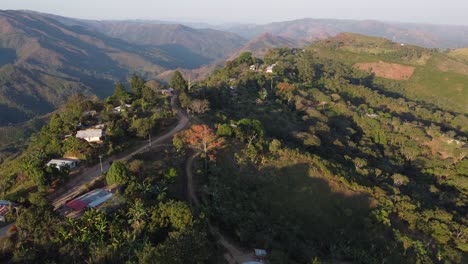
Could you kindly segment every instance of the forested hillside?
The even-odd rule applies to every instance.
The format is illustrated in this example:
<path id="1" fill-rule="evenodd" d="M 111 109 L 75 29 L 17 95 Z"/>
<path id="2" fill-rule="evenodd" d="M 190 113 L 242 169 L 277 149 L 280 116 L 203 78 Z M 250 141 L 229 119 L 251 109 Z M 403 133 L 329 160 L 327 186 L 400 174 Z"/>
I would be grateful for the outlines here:
<path id="1" fill-rule="evenodd" d="M 403 95 L 388 91 L 384 83 L 374 75 L 357 69 L 342 58 L 347 54 L 351 60 L 360 45 L 336 47 L 336 56 L 323 50 L 320 45 L 334 45 L 330 42 L 312 46 L 306 49 L 278 49 L 270 51 L 263 59 L 251 58 L 244 54 L 200 84 L 199 89 L 188 94 L 189 98 L 207 98 L 213 111 L 200 116 L 205 123 L 210 125 L 218 137 L 225 140 L 223 146 L 214 148 L 205 155 L 210 162 L 205 171 L 201 163 L 198 176 L 204 180 L 200 183 L 199 192 L 212 220 L 244 246 L 269 249 L 271 263 L 306 263 L 319 259 L 325 262 L 346 261 L 361 263 L 465 263 L 468 250 L 466 212 L 468 199 L 467 142 L 468 120 L 465 111 L 458 113 L 446 111 L 422 100 L 415 101 Z M 386 54 L 390 61 L 398 60 L 412 66 L 419 53 L 446 58 L 437 52 L 413 47 L 401 50 L 393 43 Z M 272 63 L 276 64 L 273 74 L 250 70 L 249 65 L 256 63 L 263 69 Z M 408 55 L 409 51 L 415 52 L 414 58 Z M 353 51 L 339 51 L 348 48 Z"/>
<path id="2" fill-rule="evenodd" d="M 172 23 L 160 21 L 142 20 L 99 21 L 93 20 L 75 19 L 47 14 L 43 14 L 58 20 L 67 25 L 84 27 L 104 34 L 111 37 L 123 40 L 130 43 L 135 44 L 156 47 L 173 53 L 177 51 L 182 54 L 198 55 L 200 62 L 205 63 L 209 62 L 212 63 L 226 58 L 248 41 L 234 33 L 212 29 L 208 27 L 199 28 L 195 28 L 177 23 Z"/>
<path id="3" fill-rule="evenodd" d="M 273 35 L 269 33 L 264 33 L 251 40 L 230 57 L 231 60 L 235 59 L 244 52 L 251 52 L 254 56 L 259 57 L 263 57 L 267 52 L 269 50 L 273 48 L 289 47 L 290 48 L 298 48 L 306 45 L 306 41 L 298 41 L 294 39 L 287 38 Z"/>
<path id="4" fill-rule="evenodd" d="M 129 43 L 106 35 L 97 31 L 92 27 L 86 27 L 79 25 L 66 25 L 46 15 L 24 11 L 0 11 L 0 109 L 3 113 L 0 117 L 0 125 L 24 121 L 38 114 L 48 113 L 55 109 L 61 104 L 72 94 L 80 92 L 101 97 L 111 94 L 116 81 L 124 81 L 127 76 L 132 73 L 138 73 L 147 77 L 155 78 L 159 74 L 167 70 L 178 68 L 194 69 L 210 62 L 214 59 L 179 45 L 149 45 L 145 43 Z M 200 49 L 210 49 L 206 45 L 190 38 L 198 33 L 190 33 L 179 32 L 180 38 L 188 38 L 187 42 L 193 45 L 198 45 Z M 174 31 L 168 25 L 167 34 Z M 144 32 L 132 31 L 137 34 L 148 34 Z"/>
<path id="5" fill-rule="evenodd" d="M 0 253 L 0 262 L 17 263 L 47 263 L 54 262 L 83 263 L 124 263 L 128 262 L 141 263 L 217 263 L 218 250 L 208 238 L 205 217 L 193 209 L 183 200 L 181 168 L 185 157 L 169 144 L 140 148 L 141 153 L 135 154 L 135 146 L 145 146 L 147 137 L 166 132 L 176 121 L 169 97 L 155 91 L 140 76 L 132 75 L 130 92 L 119 82 L 113 94 L 104 101 L 75 94 L 55 113 L 44 127 L 30 139 L 28 148 L 16 159 L 5 162 L 0 168 L 0 190 L 2 198 L 14 202 L 15 208 L 1 223 L 3 228 L 6 221 L 15 225 L 3 232 L 0 238 L 3 248 Z M 97 190 L 113 197 L 96 208 L 75 210 L 68 206 L 72 200 L 91 191 Z M 47 164 L 50 159 L 64 157 L 80 161 L 78 169 Z M 101 172 L 95 177 L 81 185 L 76 180 L 85 179 L 93 172 L 92 167 L 100 161 L 110 162 L 109 169 Z M 102 129 L 106 132 L 96 141 L 90 142 L 77 134 L 84 129 Z M 78 190 L 62 204 L 60 197 L 74 187 Z M 121 153 L 128 153 L 128 159 L 113 160 Z"/>
<path id="6" fill-rule="evenodd" d="M 6 160 L 0 167 L 0 199 L 13 202 L 18 209 L 7 216 L 7 222 L 14 224 L 0 241 L 4 246 L 0 256 L 14 263 L 88 262 L 98 263 L 226 263 L 239 252 L 265 249 L 267 263 L 468 263 L 468 158 L 468 119 L 466 105 L 468 78 L 463 50 L 445 52 L 392 42 L 385 39 L 347 33 L 300 48 L 271 48 L 260 58 L 245 51 L 201 81 L 189 83 L 180 71 L 173 71 L 168 87 L 132 74 L 128 91 L 121 82 L 105 100 L 83 95 L 70 96 L 41 130 L 30 138 L 28 148 L 18 157 Z M 90 204 L 75 210 L 74 205 L 84 203 L 79 196 L 99 188 L 113 198 L 96 208 Z M 59 158 L 71 158 L 82 161 L 77 169 L 49 166 L 47 161 Z M 83 129 L 100 130 L 97 141 L 78 137 Z M 26 124 L 31 130 L 38 129 L 39 123 Z M 77 191 L 67 196 L 68 186 Z M 93 51 L 83 48 L 83 54 Z M 159 143 L 151 145 L 155 137 Z"/>

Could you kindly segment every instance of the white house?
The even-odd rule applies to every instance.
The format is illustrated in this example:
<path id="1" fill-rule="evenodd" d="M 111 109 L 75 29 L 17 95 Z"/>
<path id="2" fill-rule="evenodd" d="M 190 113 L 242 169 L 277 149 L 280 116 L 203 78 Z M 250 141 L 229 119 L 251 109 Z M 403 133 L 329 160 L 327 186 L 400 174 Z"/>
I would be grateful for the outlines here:
<path id="1" fill-rule="evenodd" d="M 89 142 L 101 142 L 102 140 L 105 136 L 105 129 L 101 128 L 102 129 L 93 129 L 79 130 L 76 135 L 76 138 L 80 138 L 85 140 Z"/>
<path id="2" fill-rule="evenodd" d="M 174 89 L 173 88 L 169 88 L 167 89 L 161 89 L 160 92 L 161 94 L 166 95 L 172 96 L 174 92 Z"/>
<path id="3" fill-rule="evenodd" d="M 273 73 L 273 70 L 276 65 L 276 64 L 277 63 L 273 64 L 267 67 L 265 71 L 267 73 Z"/>
<path id="4" fill-rule="evenodd" d="M 126 104 L 122 106 L 118 106 L 113 109 L 113 112 L 118 113 L 122 112 L 122 110 L 132 107 L 131 106 L 130 104 Z"/>
<path id="5" fill-rule="evenodd" d="M 76 167 L 78 164 L 78 160 L 64 159 L 53 159 L 47 163 L 46 166 L 53 166 L 60 170 L 63 168 L 67 167 L 71 169 Z"/>

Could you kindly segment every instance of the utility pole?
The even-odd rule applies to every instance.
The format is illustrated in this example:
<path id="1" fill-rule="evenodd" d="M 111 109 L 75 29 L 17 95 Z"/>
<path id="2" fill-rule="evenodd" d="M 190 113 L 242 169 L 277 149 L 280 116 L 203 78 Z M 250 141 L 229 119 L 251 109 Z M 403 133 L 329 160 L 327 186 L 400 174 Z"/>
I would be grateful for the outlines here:
<path id="1" fill-rule="evenodd" d="M 188 90 L 190 93 L 191 87 L 191 72 L 190 72 L 188 80 Z"/>
<path id="2" fill-rule="evenodd" d="M 273 93 L 273 83 L 275 75 L 274 77 L 272 74 L 271 79 L 271 83 L 270 92 Z"/>
<path id="3" fill-rule="evenodd" d="M 102 158 L 102 153 L 100 156 L 99 154 L 100 164 L 101 173 L 103 173 L 103 169 Z"/>

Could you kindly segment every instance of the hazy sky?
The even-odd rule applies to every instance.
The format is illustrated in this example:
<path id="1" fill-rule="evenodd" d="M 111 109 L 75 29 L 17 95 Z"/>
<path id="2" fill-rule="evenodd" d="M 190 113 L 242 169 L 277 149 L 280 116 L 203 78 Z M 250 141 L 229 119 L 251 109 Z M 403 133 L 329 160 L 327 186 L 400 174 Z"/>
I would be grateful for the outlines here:
<path id="1" fill-rule="evenodd" d="M 0 0 L 0 9 L 25 9 L 78 18 L 99 19 L 146 19 L 216 23 L 234 22 L 249 23 L 263 23 L 290 20 L 309 17 L 314 18 L 362 19 L 372 19 L 390 21 L 435 23 L 440 24 L 459 24 L 468 25 L 468 0 L 318 0 L 189 0 L 53 0 Z"/>

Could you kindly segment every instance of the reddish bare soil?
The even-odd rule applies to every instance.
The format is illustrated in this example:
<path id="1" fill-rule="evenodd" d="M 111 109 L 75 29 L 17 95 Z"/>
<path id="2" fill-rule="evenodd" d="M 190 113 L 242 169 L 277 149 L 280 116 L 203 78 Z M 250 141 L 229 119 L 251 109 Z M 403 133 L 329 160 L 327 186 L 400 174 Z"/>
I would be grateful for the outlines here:
<path id="1" fill-rule="evenodd" d="M 392 63 L 388 63 L 381 61 L 377 63 L 357 63 L 353 65 L 353 67 L 360 70 L 367 71 L 373 73 L 378 77 L 380 77 L 395 80 L 407 80 L 414 74 L 415 67 Z"/>

